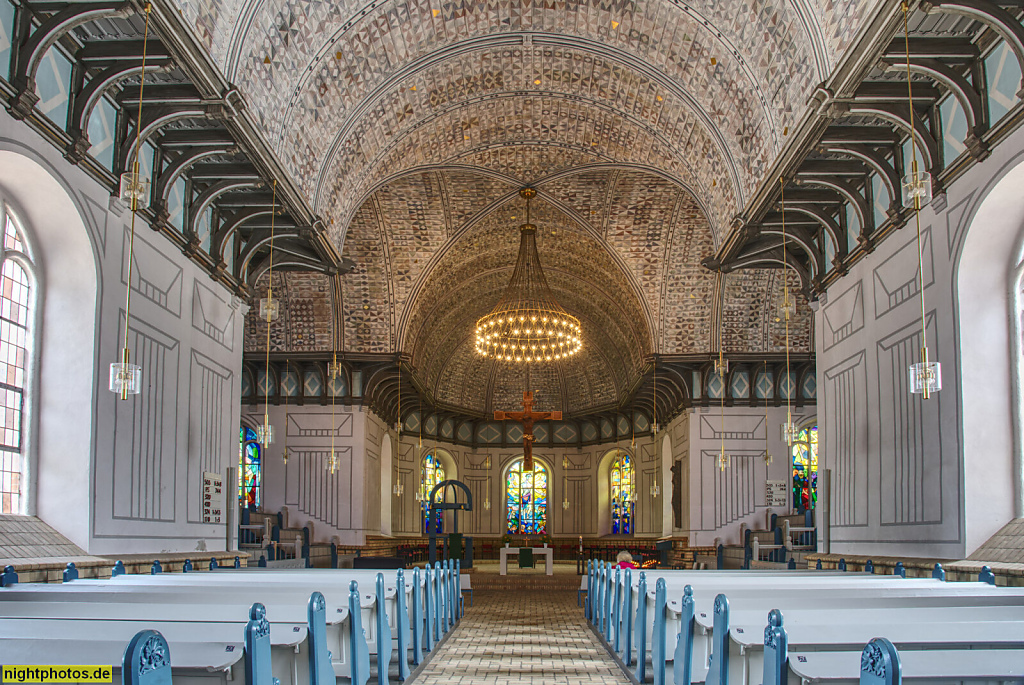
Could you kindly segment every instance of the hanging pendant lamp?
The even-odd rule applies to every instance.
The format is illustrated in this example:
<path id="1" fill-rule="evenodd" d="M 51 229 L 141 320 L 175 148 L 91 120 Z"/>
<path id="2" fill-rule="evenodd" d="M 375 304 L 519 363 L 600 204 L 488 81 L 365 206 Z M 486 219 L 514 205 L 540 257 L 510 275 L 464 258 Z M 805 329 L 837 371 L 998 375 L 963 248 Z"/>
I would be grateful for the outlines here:
<path id="1" fill-rule="evenodd" d="M 910 113 L 912 162 L 911 172 L 902 179 L 904 207 L 913 207 L 916 226 L 916 234 L 918 257 L 918 272 L 920 295 L 922 346 L 921 351 L 921 361 L 909 365 L 910 393 L 922 395 L 922 399 L 929 399 L 932 393 L 941 391 L 941 366 L 939 362 L 930 361 L 927 339 L 923 245 L 920 215 L 920 210 L 929 204 L 932 198 L 932 181 L 929 172 L 919 170 L 917 155 L 916 133 L 914 121 L 914 105 L 911 79 L 908 18 L 909 11 L 908 5 L 905 1 L 902 5 L 904 25 L 907 70 L 908 104 Z"/>
<path id="2" fill-rule="evenodd" d="M 477 354 L 507 362 L 530 363 L 557 361 L 577 354 L 582 347 L 580 321 L 565 311 L 557 301 L 549 288 L 540 263 L 536 245 L 536 226 L 530 223 L 530 201 L 538 192 L 532 188 L 524 188 L 519 193 L 527 202 L 527 221 L 520 227 L 521 239 L 518 257 L 509 283 L 501 299 L 491 312 L 477 321 L 475 332 L 475 346 Z"/>
<path id="3" fill-rule="evenodd" d="M 796 439 L 798 431 L 792 420 L 791 401 L 794 388 L 790 378 L 790 320 L 795 311 L 795 303 L 792 299 L 788 286 L 788 279 L 786 271 L 789 267 L 787 257 L 787 236 L 786 231 L 784 194 L 785 178 L 780 176 L 780 204 L 782 220 L 783 276 L 784 295 L 781 310 L 784 316 L 786 365 L 784 381 L 790 384 L 787 394 L 787 417 L 781 428 L 783 442 L 784 440 L 790 448 Z"/>
<path id="4" fill-rule="evenodd" d="M 145 25 L 142 52 L 135 148 L 132 170 L 121 175 L 119 193 L 121 199 L 128 202 L 131 212 L 127 265 L 128 273 L 126 292 L 125 323 L 124 338 L 119 361 L 110 364 L 108 387 L 110 391 L 116 393 L 121 400 L 127 400 L 130 395 L 141 394 L 141 366 L 130 362 L 129 338 L 130 334 L 130 309 L 134 255 L 135 227 L 137 212 L 149 206 L 151 197 L 150 180 L 141 178 L 139 171 L 142 139 L 142 128 L 143 94 L 146 75 L 146 64 L 151 6 L 148 2 L 145 6 Z"/>

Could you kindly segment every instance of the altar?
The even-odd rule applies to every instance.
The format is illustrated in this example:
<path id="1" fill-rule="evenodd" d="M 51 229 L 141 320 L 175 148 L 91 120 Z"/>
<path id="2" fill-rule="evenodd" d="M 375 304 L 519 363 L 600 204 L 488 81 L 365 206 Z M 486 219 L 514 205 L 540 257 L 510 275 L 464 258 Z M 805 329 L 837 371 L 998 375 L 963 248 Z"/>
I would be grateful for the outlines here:
<path id="1" fill-rule="evenodd" d="M 535 557 L 541 555 L 545 556 L 545 569 L 546 575 L 553 575 L 553 548 L 549 547 L 531 548 Z M 502 547 L 500 550 L 500 575 L 504 576 L 507 575 L 507 565 L 509 555 L 517 556 L 520 549 L 519 547 Z"/>

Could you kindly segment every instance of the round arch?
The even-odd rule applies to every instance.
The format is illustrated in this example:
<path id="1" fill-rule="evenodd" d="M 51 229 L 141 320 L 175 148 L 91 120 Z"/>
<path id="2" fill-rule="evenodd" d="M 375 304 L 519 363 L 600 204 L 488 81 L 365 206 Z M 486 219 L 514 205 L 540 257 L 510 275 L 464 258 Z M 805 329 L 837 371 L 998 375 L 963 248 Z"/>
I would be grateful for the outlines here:
<path id="1" fill-rule="evenodd" d="M 1020 425 L 1024 414 L 1024 369 L 1021 336 L 1024 332 L 1024 214 L 1024 203 L 1018 191 L 1024 182 L 1024 152 L 1015 156 L 979 195 L 966 226 L 966 236 L 954 268 L 954 295 L 963 435 L 962 448 L 965 543 L 968 556 L 1011 518 L 1024 516 L 1024 428 Z M 1001 264 L 998 255 L 1009 255 Z"/>
<path id="2" fill-rule="evenodd" d="M 533 454 L 535 469 L 539 464 L 547 473 L 547 501 L 546 534 L 551 536 L 555 534 L 555 520 L 553 504 L 556 500 L 555 483 L 555 472 L 553 463 L 550 459 Z M 501 509 L 502 518 L 500 520 L 498 528 L 503 534 L 507 532 L 508 512 L 508 475 L 513 465 L 523 460 L 523 454 L 515 454 L 502 460 L 500 467 L 499 496 L 502 502 Z"/>
<path id="3" fill-rule="evenodd" d="M 37 371 L 26 388 L 38 398 L 27 432 L 30 445 L 26 453 L 30 471 L 26 491 L 26 513 L 41 516 L 79 545 L 88 548 L 92 516 L 82 514 L 93 510 L 90 489 L 80 484 L 92 482 L 94 433 L 93 417 L 99 362 L 97 355 L 98 315 L 98 255 L 86 225 L 85 214 L 59 174 L 52 169 L 31 150 L 19 148 L 0 150 L 0 191 L 24 223 L 23 229 L 35 252 L 36 285 L 43 307 L 38 307 L 32 357 Z M 75 331 L 75 345 L 68 345 L 67 331 Z M 86 401 L 67 401 L 74 397 Z"/>
<path id="4" fill-rule="evenodd" d="M 424 449 L 418 459 L 416 482 L 417 488 L 422 488 L 423 504 L 424 508 L 431 489 L 424 486 L 425 466 L 427 456 L 433 454 L 436 461 L 443 470 L 443 477 L 438 480 L 458 480 L 457 462 L 453 455 L 446 449 L 435 445 L 428 450 Z M 451 531 L 453 511 L 443 512 L 443 531 Z M 424 533 L 424 521 L 425 509 L 421 509 L 418 520 L 419 531 Z M 449 495 L 450 489 L 446 489 L 441 492 L 446 499 Z"/>
<path id="5" fill-rule="evenodd" d="M 610 480 L 612 467 L 617 457 L 621 454 L 629 455 L 633 469 L 633 490 L 638 493 L 639 475 L 636 465 L 637 450 L 619 447 L 615 447 L 606 451 L 599 459 L 597 473 L 597 532 L 599 536 L 612 534 L 612 521 L 611 508 L 612 504 Z M 638 511 L 640 502 L 638 497 L 634 507 L 634 528 L 632 534 L 636 533 L 635 524 L 639 520 Z"/>

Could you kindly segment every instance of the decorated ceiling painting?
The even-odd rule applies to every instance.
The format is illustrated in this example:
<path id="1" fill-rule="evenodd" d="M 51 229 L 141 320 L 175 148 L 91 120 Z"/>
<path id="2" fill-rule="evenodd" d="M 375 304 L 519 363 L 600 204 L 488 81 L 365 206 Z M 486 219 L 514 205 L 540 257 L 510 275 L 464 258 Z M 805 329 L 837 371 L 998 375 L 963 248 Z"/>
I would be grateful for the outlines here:
<path id="1" fill-rule="evenodd" d="M 514 407 L 527 384 L 536 391 L 538 408 L 591 412 L 621 400 L 650 355 L 780 352 L 786 338 L 777 314 L 783 291 L 781 272 L 755 269 L 719 277 L 702 267 L 764 177 L 806 109 L 807 98 L 838 63 L 879 0 L 784 0 L 729 2 L 663 0 L 594 2 L 375 0 L 359 3 L 298 0 L 182 0 L 182 13 L 229 80 L 236 84 L 272 146 L 328 229 L 338 251 L 356 266 L 324 291 L 322 307 L 341 313 L 329 344 L 346 353 L 405 354 L 436 405 L 475 411 Z M 470 342 L 474 321 L 495 305 L 512 272 L 524 207 L 516 192 L 526 184 L 540 190 L 535 205 L 540 258 L 557 299 L 581 320 L 587 345 L 578 360 L 530 375 L 475 357 Z M 802 293 L 789 345 L 795 352 L 812 350 L 811 313 Z M 272 332 L 271 349 L 291 352 L 287 331 Z M 248 349 L 265 349 L 265 329 L 253 326 Z"/>
<path id="2" fill-rule="evenodd" d="M 338 349 L 350 353 L 405 353 L 436 405 L 474 411 L 516 407 L 527 384 L 536 391 L 537 407 L 586 414 L 615 404 L 626 392 L 648 355 L 710 355 L 718 351 L 719 329 L 726 353 L 784 352 L 785 332 L 778 312 L 783 294 L 781 271 L 749 270 L 720 278 L 699 264 L 713 249 L 713 230 L 691 192 L 660 176 L 638 170 L 608 169 L 557 175 L 539 184 L 532 219 L 538 226 L 538 249 L 550 286 L 562 305 L 581 319 L 586 345 L 579 358 L 552 368 L 526 371 L 477 357 L 471 343 L 474 321 L 494 307 L 508 282 L 517 253 L 524 206 L 515 184 L 494 176 L 454 168 L 410 174 L 382 186 L 360 208 L 350 226 L 343 255 L 356 263 L 353 271 L 339 278 L 343 326 L 339 329 Z M 798 316 L 791 326 L 790 350 L 811 351 L 811 310 L 794 276 L 789 283 L 798 301 Z M 288 273 L 283 296 L 310 300 L 310 286 Z M 288 352 L 286 326 L 279 322 L 272 327 L 271 350 Z M 247 349 L 265 349 L 266 328 L 253 326 Z M 333 290 L 322 287 L 320 309 L 338 306 Z M 264 278 L 255 297 L 266 291 Z"/>
<path id="3" fill-rule="evenodd" d="M 879 0 L 774 0 L 762 2 L 590 1 L 535 3 L 521 0 L 439 1 L 180 0 L 184 16 L 231 82 L 236 84 L 274 147 L 318 213 L 330 220 L 332 236 L 340 249 L 363 202 L 384 179 L 421 167 L 465 164 L 504 174 L 522 184 L 576 165 L 620 163 L 652 167 L 690 187 L 719 236 L 769 169 L 788 132 L 804 112 L 808 94 L 828 76 Z"/>

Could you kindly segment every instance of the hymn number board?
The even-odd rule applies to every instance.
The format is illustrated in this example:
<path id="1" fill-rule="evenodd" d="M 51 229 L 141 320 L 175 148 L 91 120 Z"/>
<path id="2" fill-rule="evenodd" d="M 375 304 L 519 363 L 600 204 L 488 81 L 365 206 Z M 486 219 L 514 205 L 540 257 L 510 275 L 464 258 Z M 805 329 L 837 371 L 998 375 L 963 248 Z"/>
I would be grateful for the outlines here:
<path id="1" fill-rule="evenodd" d="M 765 486 L 765 506 L 770 507 L 786 507 L 788 503 L 788 484 L 784 481 L 766 481 Z"/>
<path id="2" fill-rule="evenodd" d="M 203 522 L 219 524 L 222 518 L 222 477 L 219 473 L 204 472 L 203 477 Z"/>

